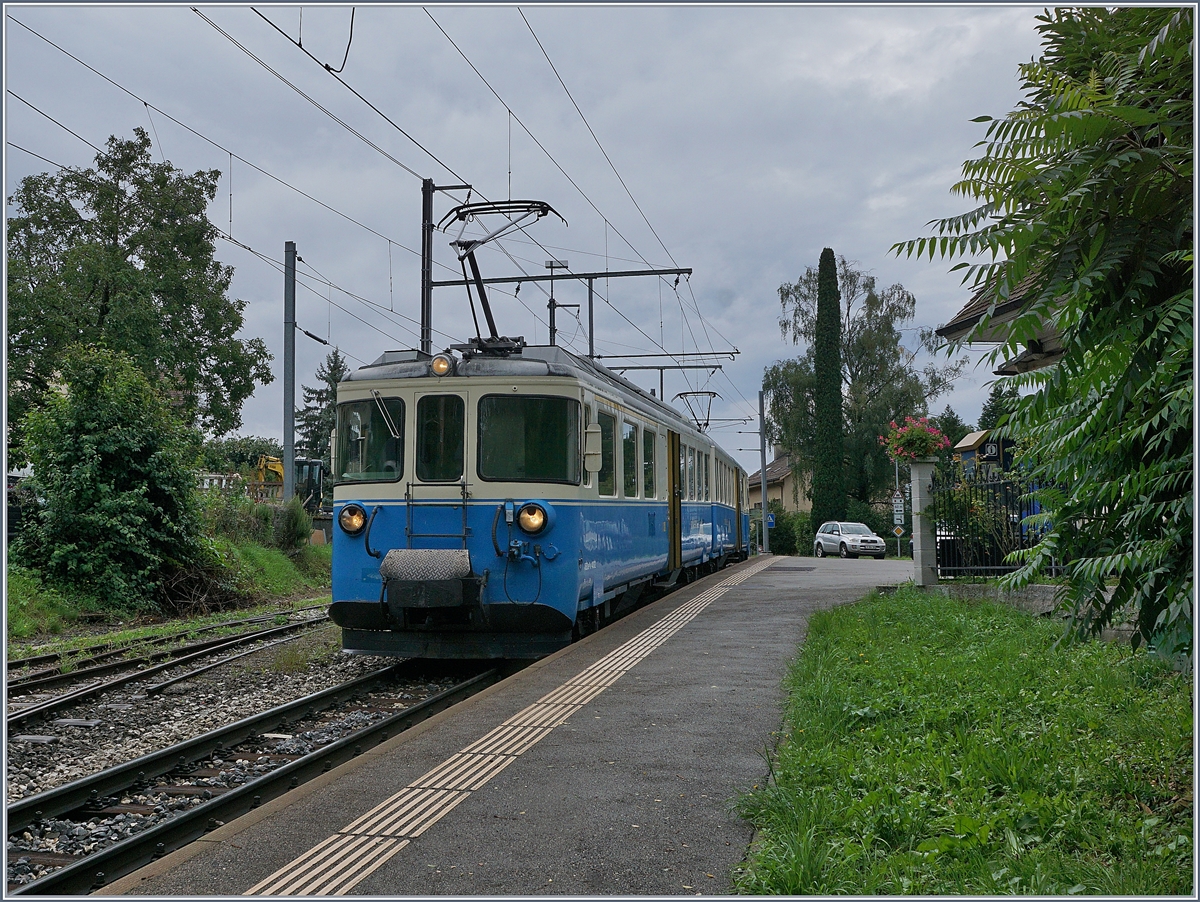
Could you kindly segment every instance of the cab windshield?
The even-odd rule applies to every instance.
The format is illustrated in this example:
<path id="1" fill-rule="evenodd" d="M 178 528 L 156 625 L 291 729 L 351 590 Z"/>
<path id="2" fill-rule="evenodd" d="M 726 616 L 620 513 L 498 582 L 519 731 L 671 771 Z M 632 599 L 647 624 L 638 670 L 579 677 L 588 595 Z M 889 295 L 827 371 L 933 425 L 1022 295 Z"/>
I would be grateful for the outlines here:
<path id="1" fill-rule="evenodd" d="M 854 535 L 872 535 L 871 530 L 863 524 L 855 523 L 843 523 L 841 530 L 843 534 Z"/>
<path id="2" fill-rule="evenodd" d="M 404 440 L 405 405 L 402 399 L 377 397 L 372 399 L 347 402 L 337 406 L 337 436 L 334 479 L 338 482 L 396 481 L 402 477 L 404 468 L 403 452 Z"/>

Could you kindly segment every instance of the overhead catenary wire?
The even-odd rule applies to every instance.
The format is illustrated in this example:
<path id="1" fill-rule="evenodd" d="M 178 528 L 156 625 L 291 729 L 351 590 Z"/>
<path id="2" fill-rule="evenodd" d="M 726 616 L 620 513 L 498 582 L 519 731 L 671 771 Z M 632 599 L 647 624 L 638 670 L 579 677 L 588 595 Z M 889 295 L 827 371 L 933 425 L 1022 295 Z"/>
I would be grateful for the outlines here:
<path id="1" fill-rule="evenodd" d="M 513 117 L 526 133 L 542 151 L 553 164 L 580 194 L 599 216 L 600 215 L 605 224 L 607 239 L 607 229 L 611 226 L 613 230 L 621 239 L 641 260 L 647 266 L 651 266 L 648 260 L 641 253 L 621 232 L 616 226 L 612 224 L 608 217 L 603 213 L 595 203 L 570 175 L 565 170 L 539 140 L 521 120 L 515 113 L 512 113 L 511 108 L 504 100 L 486 78 L 453 39 L 431 14 L 428 9 L 424 9 L 425 13 L 451 44 L 468 65 L 477 75 L 488 89 Z M 661 342 L 657 342 L 649 335 L 626 316 L 614 305 L 610 301 L 606 299 L 605 303 L 624 320 L 638 331 L 656 346 L 666 350 L 664 346 Z M 686 382 L 691 386 L 691 381 L 686 372 L 683 374 Z M 680 304 L 681 314 L 685 319 L 687 318 L 683 311 L 682 300 L 680 299 Z M 696 310 L 697 315 L 703 320 L 704 318 L 697 305 Z M 693 336 L 693 345 L 699 350 L 700 346 Z M 584 120 L 590 131 L 590 125 L 588 125 L 585 118 Z M 711 340 L 709 341 L 710 349 L 712 348 Z M 535 41 L 537 39 L 536 34 L 534 34 Z M 547 56 L 547 61 L 550 62 L 548 55 Z M 554 68 L 552 61 L 551 64 L 552 69 Z M 617 173 L 618 179 L 620 179 L 619 173 Z M 603 147 L 600 148 L 603 154 Z M 569 90 L 567 95 L 570 97 Z M 563 83 L 560 78 L 560 84 Z M 638 206 L 634 200 L 635 206 Z M 671 256 L 668 250 L 668 256 Z M 563 84 L 564 89 L 565 91 L 565 84 Z M 543 52 L 545 56 L 544 47 Z"/>
<path id="2" fill-rule="evenodd" d="M 6 89 L 7 93 L 40 115 L 100 153 L 104 152 L 101 148 L 77 133 L 10 89 Z M 60 166 L 59 168 L 69 168 Z"/>
<path id="3" fill-rule="evenodd" d="M 406 131 L 385 114 L 375 105 L 341 77 L 331 72 L 330 74 L 337 79 L 339 83 L 340 83 L 366 104 L 371 109 L 375 112 L 389 124 L 391 125 L 433 159 L 448 172 L 455 177 L 465 182 L 466 181 L 464 177 L 460 175 L 447 164 L 443 162 L 443 161 L 422 145 Z M 322 66 L 324 69 L 324 65 L 314 56 L 296 41 L 289 36 L 272 21 L 257 10 L 252 8 L 253 11 L 279 33 L 285 37 L 288 41 L 299 49 L 315 63 Z M 636 330 L 653 343 L 654 342 L 653 338 L 646 333 L 635 323 L 630 319 L 614 305 L 611 304 L 611 301 L 606 300 L 606 304 L 623 319 Z M 587 196 L 561 167 L 556 161 L 554 161 L 552 155 L 551 157 L 547 151 L 547 154 L 559 169 L 572 183 L 588 201 L 598 213 L 602 216 L 604 215 Z M 221 33 L 226 36 L 239 47 L 242 47 L 233 37 L 220 29 L 213 23 L 197 11 L 198 16 L 199 15 L 211 24 Z M 519 124 L 525 129 L 527 134 L 536 141 L 537 140 L 529 131 L 514 113 L 514 117 Z M 259 59 L 253 55 L 249 50 L 242 48 L 257 61 Z M 547 249 L 533 238 L 535 244 L 545 250 Z M 262 65 L 274 74 L 276 74 L 264 63 L 260 61 L 261 66 Z M 475 68 L 468 58 L 467 59 L 464 54 L 464 58 L 473 69 Z M 331 115 L 332 118 L 342 124 L 340 119 Z M 486 200 L 489 199 L 481 192 L 477 192 Z M 631 249 L 636 253 L 641 254 L 637 250 L 630 245 Z M 615 232 L 620 236 L 620 231 L 613 227 Z M 453 45 L 454 42 L 446 35 Z M 642 257 L 643 262 L 646 262 L 644 257 Z M 486 79 L 484 79 L 485 84 L 487 84 Z M 496 93 L 493 88 L 493 94 Z M 481 79 L 484 77 L 480 74 Z M 497 94 L 497 98 L 499 99 L 499 95 Z M 646 265 L 650 265 L 647 261 Z M 425 11 L 428 15 L 428 10 Z M 503 103 L 502 98 L 500 103 Z M 351 129 L 352 133 L 355 130 Z M 474 70 L 478 73 L 477 69 Z M 491 89 L 490 85 L 487 86 Z M 436 26 L 436 20 L 434 20 Z M 461 50 L 459 50 L 459 51 L 461 55 Z M 524 229 L 520 230 L 524 232 Z M 546 253 L 549 253 L 548 249 Z M 439 29 L 441 28 L 439 24 Z M 431 20 L 432 16 L 430 16 Z M 443 32 L 445 34 L 444 29 Z M 457 46 L 455 45 L 457 50 Z"/>
<path id="4" fill-rule="evenodd" d="M 554 63 L 522 10 L 518 6 L 518 11 L 554 74 L 607 162 L 639 214 L 675 267 L 679 269 L 679 265 L 661 238 L 632 193 L 596 134 L 586 116 L 574 98 Z M 707 322 L 700 310 L 693 293 L 693 305 L 699 318 L 710 348 L 714 348 L 711 339 L 707 334 Z M 699 351 L 699 346 L 693 335 L 693 342 Z M 734 344 L 722 335 L 723 339 L 730 345 Z M 679 284 L 676 278 L 675 288 Z"/>
<path id="5" fill-rule="evenodd" d="M 323 63 L 258 10 L 252 7 L 252 11 L 299 49 L 314 62 L 321 66 L 340 83 L 398 131 L 432 160 L 456 178 L 465 183 L 466 179 L 457 173 L 447 164 L 372 103 L 347 82 L 336 72 Z M 242 45 L 193 7 L 194 11 L 262 66 L 290 86 L 290 83 Z M 336 121 L 354 133 L 359 134 L 351 127 L 309 98 L 293 86 L 295 90 Z M 400 162 L 364 137 L 359 136 L 413 175 L 419 178 L 424 177 Z"/>
<path id="6" fill-rule="evenodd" d="M 218 237 L 243 249 L 260 258 L 269 262 L 283 273 L 283 265 L 254 249 L 245 243 L 233 238 L 231 233 L 226 233 L 209 220 Z M 98 147 L 60 122 L 39 109 L 14 93 L 13 96 L 63 129 L 76 138 L 101 153 Z M 334 289 L 361 303 L 374 307 L 382 311 L 384 308 L 367 299 L 342 288 L 330 280 L 325 280 L 325 284 Z M 396 341 L 401 340 L 381 330 L 351 313 L 340 305 L 334 304 L 339 309 L 373 329 Z M 14 144 L 19 149 L 55 166 L 61 170 L 72 168 L 55 162 Z M 418 321 L 390 309 L 394 314 L 419 326 Z M 452 341 L 459 341 L 456 337 L 440 331 L 438 332 Z M 395 325 L 405 328 L 402 323 L 393 321 Z M 410 333 L 416 336 L 416 332 Z M 321 276 L 322 280 L 326 278 Z"/>
<path id="7" fill-rule="evenodd" d="M 419 258 L 420 251 L 412 249 L 311 195 L 235 152 L 180 120 L 161 108 L 151 103 L 78 57 L 10 15 L 7 18 L 127 95 L 168 119 L 191 134 L 270 179 L 341 218 Z M 444 264 L 435 263 L 450 272 L 457 272 Z M 79 138 L 100 152 L 104 152 L 85 139 Z"/>

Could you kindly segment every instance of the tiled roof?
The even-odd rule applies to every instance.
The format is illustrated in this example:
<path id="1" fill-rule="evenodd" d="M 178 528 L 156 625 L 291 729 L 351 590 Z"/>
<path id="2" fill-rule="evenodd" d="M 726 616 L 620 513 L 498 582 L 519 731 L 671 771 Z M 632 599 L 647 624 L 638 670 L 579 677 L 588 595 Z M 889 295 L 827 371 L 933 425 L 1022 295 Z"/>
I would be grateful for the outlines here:
<path id="1" fill-rule="evenodd" d="M 995 291 L 994 284 L 987 284 L 976 292 L 964 308 L 948 323 L 935 330 L 937 335 L 952 341 L 962 339 L 982 319 L 995 299 Z M 1011 319 L 1023 305 L 1026 295 L 1038 276 L 1038 272 L 1029 272 L 1017 285 L 1006 302 L 997 306 L 993 316 L 993 324 L 1000 325 Z M 987 341 L 1002 341 L 1006 336 L 1002 333 L 995 336 L 989 335 L 981 339 Z"/>
<path id="2" fill-rule="evenodd" d="M 784 455 L 767 464 L 766 472 L 768 485 L 783 481 L 790 473 L 790 463 L 788 455 Z M 761 468 L 747 478 L 752 487 L 761 483 Z"/>

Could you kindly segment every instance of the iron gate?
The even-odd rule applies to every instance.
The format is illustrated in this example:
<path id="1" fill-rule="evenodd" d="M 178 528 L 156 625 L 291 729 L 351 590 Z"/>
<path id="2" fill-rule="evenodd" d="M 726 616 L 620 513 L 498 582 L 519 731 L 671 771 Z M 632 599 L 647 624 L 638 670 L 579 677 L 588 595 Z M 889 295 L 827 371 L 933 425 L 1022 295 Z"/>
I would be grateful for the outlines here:
<path id="1" fill-rule="evenodd" d="M 1040 530 L 1024 522 L 1026 518 L 1041 511 L 1040 503 L 1028 497 L 1030 488 L 1015 480 L 988 473 L 965 475 L 960 472 L 952 475 L 935 474 L 932 489 L 938 577 L 997 576 L 1018 569 L 1018 564 L 1005 562 L 1005 558 L 1014 551 L 1030 548 L 1038 542 Z M 1056 575 L 1059 567 L 1055 565 L 1050 575 Z"/>

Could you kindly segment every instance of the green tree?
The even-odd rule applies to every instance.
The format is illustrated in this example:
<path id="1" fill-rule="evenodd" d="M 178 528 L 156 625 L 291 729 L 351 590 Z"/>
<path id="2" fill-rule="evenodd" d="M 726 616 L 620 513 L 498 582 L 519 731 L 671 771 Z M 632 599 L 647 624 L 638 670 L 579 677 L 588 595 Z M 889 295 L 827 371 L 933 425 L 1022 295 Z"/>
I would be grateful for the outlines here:
<path id="1" fill-rule="evenodd" d="M 915 297 L 898 283 L 880 291 L 873 277 L 843 257 L 837 258 L 837 291 L 840 296 L 840 375 L 826 381 L 837 388 L 842 412 L 844 495 L 868 504 L 892 493 L 895 467 L 877 441 L 892 421 L 901 421 L 905 415 L 924 415 L 929 402 L 947 390 L 965 366 L 965 360 L 943 365 L 930 364 L 921 369 L 915 363 L 920 349 L 932 349 L 932 332 L 920 331 L 916 350 L 903 345 L 901 328 L 915 317 Z M 820 293 L 820 271 L 809 266 L 801 278 L 778 289 L 784 314 L 779 323 L 784 337 L 809 346 L 803 356 L 768 367 L 763 383 L 770 399 L 769 434 L 789 451 L 797 474 L 813 474 L 819 460 L 815 397 L 824 380 L 817 378 L 815 366 L 818 297 Z M 823 518 L 815 513 L 813 521 L 819 525 Z"/>
<path id="2" fill-rule="evenodd" d="M 246 476 L 252 475 L 260 456 L 265 455 L 281 458 L 283 454 L 283 447 L 279 440 L 267 436 L 234 436 L 209 439 L 204 442 L 201 455 L 201 465 L 206 472 L 215 473 L 236 473 Z"/>
<path id="3" fill-rule="evenodd" d="M 297 443 L 298 451 L 309 457 L 322 459 L 327 470 L 330 469 L 330 435 L 336 424 L 336 394 L 338 384 L 349 375 L 350 369 L 345 358 L 336 346 L 317 369 L 316 375 L 321 384 L 315 387 L 302 386 L 304 407 L 296 411 L 296 428 L 299 438 Z"/>
<path id="4" fill-rule="evenodd" d="M 44 173 L 23 178 L 9 201 L 7 263 L 8 343 L 7 375 L 10 422 L 19 424 L 27 412 L 40 406 L 68 347 L 79 342 L 102 345 L 125 354 L 150 378 L 160 382 L 187 421 L 218 436 L 239 426 L 241 405 L 258 384 L 270 382 L 269 355 L 261 339 L 238 339 L 245 302 L 227 297 L 233 269 L 215 261 L 216 230 L 204 213 L 216 194 L 219 171 L 200 171 L 189 176 L 167 163 L 152 162 L 148 135 L 138 127 L 131 141 L 110 137 L 106 151 L 96 155 L 94 168 L 66 167 L 56 174 Z M 18 462 L 23 458 L 21 429 L 9 431 L 9 456 Z"/>
<path id="5" fill-rule="evenodd" d="M 980 416 L 979 425 L 980 430 L 995 430 L 1001 425 L 1002 420 L 1006 420 L 1010 413 L 1015 410 L 1020 398 L 1020 393 L 1018 383 L 1010 378 L 1000 379 L 993 383 L 989 395 L 983 405 Z"/>
<path id="6" fill-rule="evenodd" d="M 819 259 L 814 323 L 812 372 L 814 379 L 813 385 L 814 443 L 812 450 L 812 516 L 816 522 L 843 518 L 845 511 L 844 465 L 841 377 L 842 372 L 840 301 L 834 251 L 825 247 Z"/>
<path id="7" fill-rule="evenodd" d="M 964 280 L 988 289 L 997 301 L 1019 300 L 1021 309 L 993 360 L 1012 356 L 1046 330 L 1058 333 L 1064 353 L 1056 364 L 1016 378 L 1027 389 L 1008 424 L 1031 448 L 1023 460 L 1046 512 L 1033 523 L 1046 531 L 1008 583 L 1021 586 L 1039 577 L 1052 562 L 1067 561 L 1065 602 L 1081 632 L 1097 632 L 1126 611 L 1135 611 L 1137 637 L 1167 651 L 1193 652 L 1193 422 L 1194 408 L 1193 331 L 1193 13 L 1191 8 L 1057 8 L 1038 17 L 1043 46 L 1041 57 L 1019 67 L 1027 100 L 1004 118 L 988 121 L 983 156 L 966 162 L 954 191 L 979 203 L 970 213 L 935 222 L 936 235 L 896 244 L 897 253 L 963 258 Z M 992 325 L 987 315 L 967 341 Z M 967 263 L 973 254 L 988 254 L 986 263 Z"/>
<path id="8" fill-rule="evenodd" d="M 974 426 L 964 421 L 951 406 L 947 405 L 941 415 L 930 417 L 930 423 L 950 440 L 951 446 L 938 453 L 940 460 L 939 466 L 943 472 L 948 472 L 953 460 L 953 447 L 967 435 L 977 430 Z"/>
<path id="9" fill-rule="evenodd" d="M 198 453 L 199 434 L 179 422 L 167 402 L 126 355 L 103 348 L 78 345 L 66 350 L 60 359 L 60 381 L 49 393 L 43 405 L 25 416 L 27 447 L 34 470 L 34 490 L 46 502 L 23 531 L 16 556 L 63 586 L 70 586 L 118 611 L 154 608 L 165 579 L 203 557 L 193 461 Z"/>

